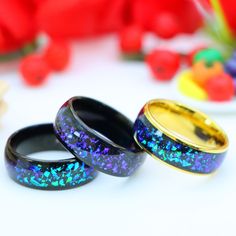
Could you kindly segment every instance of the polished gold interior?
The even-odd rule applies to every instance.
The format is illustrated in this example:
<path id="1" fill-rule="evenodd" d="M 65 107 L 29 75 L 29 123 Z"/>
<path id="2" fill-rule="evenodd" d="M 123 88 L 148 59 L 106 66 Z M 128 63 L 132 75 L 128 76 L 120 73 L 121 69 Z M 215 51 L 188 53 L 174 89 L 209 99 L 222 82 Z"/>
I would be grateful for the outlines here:
<path id="1" fill-rule="evenodd" d="M 146 104 L 144 111 L 147 118 L 154 126 L 160 130 L 166 135 L 175 140 L 186 144 L 194 148 L 202 151 L 211 152 L 215 153 L 220 152 L 227 150 L 228 146 L 228 140 L 226 135 L 220 127 L 208 117 L 204 114 L 200 112 L 191 109 L 179 103 L 167 100 L 154 100 Z"/>

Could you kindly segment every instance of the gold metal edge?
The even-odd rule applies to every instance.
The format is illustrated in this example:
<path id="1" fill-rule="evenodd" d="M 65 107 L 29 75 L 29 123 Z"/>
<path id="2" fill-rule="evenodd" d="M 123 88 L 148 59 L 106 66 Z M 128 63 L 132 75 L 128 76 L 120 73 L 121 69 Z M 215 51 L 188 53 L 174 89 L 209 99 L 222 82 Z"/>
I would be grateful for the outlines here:
<path id="1" fill-rule="evenodd" d="M 181 103 L 170 100 L 164 99 L 153 99 L 146 103 L 144 107 L 144 114 L 148 121 L 156 128 L 162 132 L 171 139 L 177 142 L 190 147 L 196 150 L 208 153 L 214 154 L 218 154 L 223 153 L 227 151 L 229 146 L 229 142 L 227 134 L 225 133 L 221 127 L 208 116 L 200 111 L 197 110 L 189 107 Z M 152 115 L 149 109 L 149 105 L 157 102 L 164 102 L 173 103 L 176 105 L 181 106 L 186 108 L 197 113 L 203 117 L 210 120 L 222 135 L 225 140 L 225 144 L 222 148 L 216 149 L 207 148 L 206 146 L 199 145 L 183 140 L 181 140 L 174 136 L 171 131 L 167 128 L 162 126 Z"/>

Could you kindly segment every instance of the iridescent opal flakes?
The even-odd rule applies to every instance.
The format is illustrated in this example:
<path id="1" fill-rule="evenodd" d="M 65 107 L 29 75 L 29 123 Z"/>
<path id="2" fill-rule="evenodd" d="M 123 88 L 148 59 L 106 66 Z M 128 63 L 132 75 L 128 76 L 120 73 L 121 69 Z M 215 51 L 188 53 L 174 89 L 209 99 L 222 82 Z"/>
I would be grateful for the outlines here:
<path id="1" fill-rule="evenodd" d="M 20 183 L 29 187 L 35 188 L 46 189 L 65 189 L 76 187 L 84 184 L 94 179 L 96 173 L 93 168 L 86 167 L 84 163 L 80 163 L 74 158 L 66 161 L 55 163 L 47 163 L 32 161 L 34 162 L 26 162 L 28 161 L 18 159 L 16 163 L 11 163 L 8 159 L 7 163 L 7 167 L 11 177 L 16 181 Z"/>
<path id="2" fill-rule="evenodd" d="M 168 164 L 188 172 L 200 174 L 208 174 L 214 172 L 221 164 L 225 157 L 229 144 L 227 135 L 217 124 L 204 114 L 174 101 L 159 99 L 150 101 L 143 107 L 134 124 L 129 119 L 119 112 L 103 103 L 90 98 L 82 97 L 72 97 L 58 111 L 54 124 L 41 124 L 27 127 L 17 131 L 10 136 L 5 147 L 5 161 L 8 173 L 14 181 L 28 187 L 46 190 L 62 190 L 77 187 L 87 183 L 94 179 L 99 171 L 113 176 L 124 177 L 132 175 L 143 163 L 146 158 L 146 152 Z M 73 154 L 72 158 L 59 160 L 31 159 L 30 154 L 46 151 L 67 151 Z"/>
<path id="3" fill-rule="evenodd" d="M 131 139 L 133 143 L 129 150 L 118 146 L 110 141 L 106 142 L 96 131 L 84 125 L 82 121 L 77 118 L 72 112 L 68 102 L 67 102 L 58 112 L 54 127 L 55 128 L 55 132 L 58 138 L 66 148 L 72 152 L 76 156 L 87 164 L 87 165 L 92 166 L 97 170 L 111 175 L 123 177 L 132 175 L 136 170 L 143 162 L 145 158 L 145 154 L 141 150 L 135 143 L 131 135 Z"/>
<path id="4" fill-rule="evenodd" d="M 88 183 L 96 177 L 97 173 L 93 167 L 88 166 L 83 162 L 74 157 L 67 159 L 51 161 L 31 159 L 29 155 L 33 153 L 45 151 L 64 151 L 63 146 L 57 141 L 55 136 L 53 133 L 53 124 L 41 124 L 38 125 L 27 127 L 12 134 L 8 140 L 5 150 L 5 163 L 10 177 L 16 182 L 28 187 L 46 190 L 62 190 L 77 187 Z"/>
<path id="5" fill-rule="evenodd" d="M 169 137 L 164 134 L 156 128 L 151 124 L 142 112 L 137 119 L 135 123 L 135 137 L 139 144 L 144 148 L 150 153 L 161 160 L 171 165 L 182 169 L 188 171 L 195 173 L 199 173 L 206 174 L 210 173 L 216 170 L 221 164 L 224 158 L 225 153 L 214 154 L 212 153 L 208 153 L 196 150 L 182 143 L 177 142 L 173 140 Z"/>

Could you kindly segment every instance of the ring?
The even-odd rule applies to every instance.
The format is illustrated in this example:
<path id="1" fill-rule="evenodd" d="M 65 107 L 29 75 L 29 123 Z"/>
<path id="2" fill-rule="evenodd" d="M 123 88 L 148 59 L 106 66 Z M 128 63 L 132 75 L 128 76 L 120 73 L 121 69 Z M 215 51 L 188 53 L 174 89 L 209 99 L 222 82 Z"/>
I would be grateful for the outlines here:
<path id="1" fill-rule="evenodd" d="M 129 176 L 135 172 L 144 161 L 146 155 L 136 143 L 133 138 L 133 123 L 126 117 L 112 108 L 98 101 L 84 97 L 74 97 L 70 99 L 60 108 L 55 121 L 54 127 L 57 137 L 61 142 L 70 152 L 88 165 L 93 167 L 97 170 L 110 175 L 122 177 Z"/>
<path id="2" fill-rule="evenodd" d="M 152 156 L 165 162 L 166 163 L 183 170 L 189 172 L 201 174 L 208 174 L 214 172 L 221 164 L 225 157 L 229 145 L 227 136 L 219 126 L 206 115 L 198 111 L 192 109 L 182 104 L 168 100 L 152 100 L 145 105 L 139 114 L 135 122 L 134 131 L 134 137 L 137 143 L 147 152 Z"/>
<path id="3" fill-rule="evenodd" d="M 54 160 L 50 161 L 34 159 L 27 155 L 38 152 L 55 150 L 58 151 L 65 151 L 64 147 L 59 142 L 54 134 L 53 125 L 51 124 L 42 124 L 24 128 L 16 132 L 10 136 L 7 142 L 5 150 L 5 163 L 10 177 L 16 182 L 22 185 L 36 189 L 51 190 L 62 190 L 77 187 L 87 183 L 94 179 L 97 173 L 93 168 L 86 165 L 82 162 L 75 158 L 64 159 L 55 161 Z"/>

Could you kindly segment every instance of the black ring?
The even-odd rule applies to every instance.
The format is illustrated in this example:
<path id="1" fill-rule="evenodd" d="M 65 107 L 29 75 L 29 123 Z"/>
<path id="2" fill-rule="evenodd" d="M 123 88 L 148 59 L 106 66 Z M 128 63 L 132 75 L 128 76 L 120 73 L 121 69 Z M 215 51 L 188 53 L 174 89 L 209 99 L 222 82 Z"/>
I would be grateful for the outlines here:
<path id="1" fill-rule="evenodd" d="M 139 146 L 135 142 L 133 138 L 133 124 L 127 117 L 110 107 L 98 101 L 84 97 L 73 97 L 66 102 L 60 109 L 57 115 L 54 126 L 55 132 L 58 138 L 66 148 L 82 161 L 100 171 L 110 175 L 122 177 L 129 176 L 134 173 L 143 162 L 146 156 Z"/>
<path id="2" fill-rule="evenodd" d="M 42 124 L 38 125 L 27 127 L 20 130 L 11 135 L 8 140 L 5 149 L 5 161 L 8 172 L 11 178 L 18 183 L 31 188 L 50 190 L 60 190 L 72 188 L 85 184 L 94 179 L 97 173 L 93 168 L 86 165 L 86 164 L 74 157 L 74 158 L 52 161 L 32 159 L 26 155 L 38 152 L 52 150 L 65 151 L 64 147 L 60 143 L 55 136 L 52 124 Z"/>

